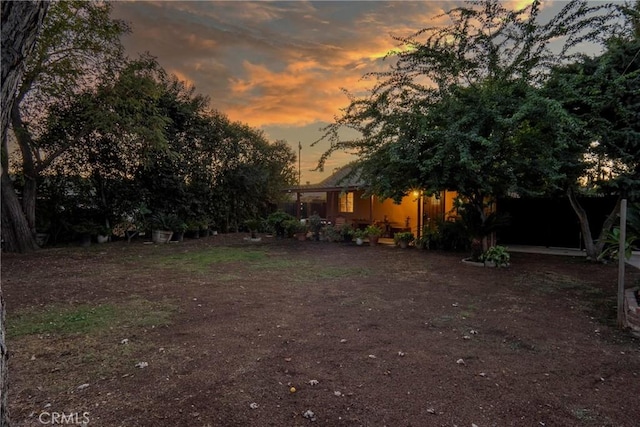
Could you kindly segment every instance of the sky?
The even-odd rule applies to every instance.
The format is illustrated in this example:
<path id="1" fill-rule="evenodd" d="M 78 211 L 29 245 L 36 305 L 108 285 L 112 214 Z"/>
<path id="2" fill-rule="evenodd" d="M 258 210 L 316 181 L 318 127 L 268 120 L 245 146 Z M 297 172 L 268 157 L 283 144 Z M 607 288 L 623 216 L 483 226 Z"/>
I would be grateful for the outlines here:
<path id="1" fill-rule="evenodd" d="M 269 140 L 285 139 L 297 153 L 301 144 L 301 183 L 317 183 L 336 169 L 355 158 L 347 153 L 334 153 L 327 162 L 324 172 L 314 171 L 321 154 L 328 148 L 328 142 L 310 145 L 322 136 L 321 128 L 332 122 L 349 101 L 342 88 L 353 92 L 365 90 L 373 85 L 373 80 L 362 78 L 367 72 L 388 70 L 389 60 L 384 59 L 385 54 L 398 46 L 392 36 L 407 36 L 423 28 L 439 24 L 433 17 L 462 3 L 451 1 L 295 1 L 282 2 L 248 1 L 121 1 L 114 3 L 113 17 L 127 21 L 133 32 L 123 38 L 123 42 L 129 56 L 134 57 L 147 52 L 155 56 L 163 69 L 195 87 L 197 93 L 210 97 L 211 107 L 224 113 L 233 121 L 239 121 L 264 131 Z M 544 8 L 558 8 L 563 2 L 545 1 Z M 507 0 L 512 6 L 522 6 L 527 0 Z"/>

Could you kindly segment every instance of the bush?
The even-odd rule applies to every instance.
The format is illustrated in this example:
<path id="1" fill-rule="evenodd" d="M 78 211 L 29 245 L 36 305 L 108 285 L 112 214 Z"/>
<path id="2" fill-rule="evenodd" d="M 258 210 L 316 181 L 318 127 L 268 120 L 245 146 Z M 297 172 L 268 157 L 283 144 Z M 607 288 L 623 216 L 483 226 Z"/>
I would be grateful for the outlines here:
<path id="1" fill-rule="evenodd" d="M 292 219 L 288 219 L 283 221 L 281 225 L 282 225 L 284 232 L 285 237 L 293 237 L 296 233 L 307 232 L 305 225 L 300 223 L 301 222 L 294 218 Z"/>
<path id="2" fill-rule="evenodd" d="M 510 257 L 506 247 L 498 245 L 491 247 L 480 256 L 481 260 L 485 263 L 490 262 L 494 263 L 495 267 L 505 267 L 509 265 Z"/>
<path id="3" fill-rule="evenodd" d="M 401 242 L 411 243 L 415 238 L 412 232 L 399 232 L 394 234 L 394 241 L 397 245 Z"/>
<path id="4" fill-rule="evenodd" d="M 463 222 L 459 220 L 453 221 L 445 221 L 443 220 L 439 222 L 437 235 L 434 239 L 437 247 L 439 249 L 450 251 L 466 251 L 470 250 L 471 243 L 471 239 Z"/>
<path id="5" fill-rule="evenodd" d="M 284 212 L 284 211 L 279 210 L 274 212 L 267 217 L 267 222 L 270 227 L 275 234 L 279 237 L 284 237 L 287 233 L 287 228 L 284 224 L 288 221 L 293 221 L 298 222 L 295 217 Z M 292 232 L 291 236 L 294 234 Z"/>
<path id="6" fill-rule="evenodd" d="M 380 237 L 383 233 L 383 229 L 375 225 L 368 225 L 365 229 L 364 231 L 365 235 L 370 236 L 375 236 Z"/>

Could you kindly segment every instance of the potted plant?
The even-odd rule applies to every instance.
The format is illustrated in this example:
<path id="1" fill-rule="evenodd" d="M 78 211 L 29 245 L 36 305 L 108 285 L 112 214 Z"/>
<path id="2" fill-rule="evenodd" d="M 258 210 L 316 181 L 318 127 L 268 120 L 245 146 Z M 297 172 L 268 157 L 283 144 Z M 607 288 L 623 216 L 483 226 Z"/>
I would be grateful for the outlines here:
<path id="1" fill-rule="evenodd" d="M 298 220 L 294 220 L 296 225 L 294 227 L 292 224 L 291 229 L 295 237 L 300 241 L 306 241 L 307 239 L 307 235 L 308 231 L 306 225 L 302 224 Z"/>
<path id="2" fill-rule="evenodd" d="M 291 224 L 286 221 L 297 221 L 294 217 L 284 212 L 284 211 L 279 210 L 268 215 L 267 222 L 273 230 L 277 237 L 281 238 L 289 236 L 288 235 L 287 225 Z M 293 233 L 290 234 L 293 235 Z"/>
<path id="3" fill-rule="evenodd" d="M 423 249 L 428 248 L 429 244 L 429 237 L 424 235 L 414 240 L 414 244 L 417 249 Z"/>
<path id="4" fill-rule="evenodd" d="M 407 248 L 410 243 L 414 241 L 415 237 L 414 237 L 413 233 L 406 231 L 408 232 L 399 232 L 394 234 L 394 243 L 402 248 Z"/>
<path id="5" fill-rule="evenodd" d="M 99 228 L 98 226 L 96 241 L 100 244 L 108 242 L 112 231 L 110 227 L 104 226 L 100 226 Z"/>
<path id="6" fill-rule="evenodd" d="M 373 246 L 377 244 L 379 239 L 383 232 L 383 229 L 373 224 L 371 224 L 366 227 L 364 231 L 367 236 L 368 236 L 369 240 L 369 244 Z"/>
<path id="7" fill-rule="evenodd" d="M 174 230 L 181 222 L 177 216 L 173 214 L 157 213 L 153 215 L 152 214 L 150 223 L 152 228 L 152 241 L 155 243 L 168 243 L 172 238 Z"/>
<path id="8" fill-rule="evenodd" d="M 322 220 L 321 218 L 318 214 L 314 214 L 309 217 L 309 224 L 310 230 L 313 234 L 313 236 L 314 240 L 319 241 L 320 239 L 320 232 L 323 227 Z"/>
<path id="9" fill-rule="evenodd" d="M 262 222 L 262 220 L 253 218 L 255 219 L 249 219 L 244 222 L 245 226 L 249 229 L 250 233 L 250 238 L 253 239 L 257 239 L 257 233 L 261 226 Z"/>
<path id="10" fill-rule="evenodd" d="M 357 229 L 355 230 L 354 231 L 353 236 L 355 239 L 357 245 L 359 246 L 363 245 L 365 236 L 367 236 L 366 231 L 361 229 Z"/>
<path id="11" fill-rule="evenodd" d="M 292 217 L 292 219 L 288 219 L 284 220 L 281 224 L 283 232 L 286 237 L 295 237 L 301 240 L 306 240 L 306 236 L 307 230 L 306 226 L 296 219 Z"/>
<path id="12" fill-rule="evenodd" d="M 72 230 L 79 235 L 80 239 L 80 246 L 86 247 L 90 246 L 92 236 L 97 235 L 100 228 L 100 226 L 94 222 L 90 220 L 83 220 L 72 227 Z"/>
<path id="13" fill-rule="evenodd" d="M 345 223 L 341 227 L 340 225 L 339 231 L 343 241 L 346 242 L 352 242 L 354 235 L 354 230 L 351 226 L 351 225 Z"/>
<path id="14" fill-rule="evenodd" d="M 184 238 L 184 234 L 188 227 L 186 223 L 179 218 L 177 216 L 171 226 L 171 231 L 173 232 L 172 236 L 171 241 L 178 242 L 182 242 Z"/>
<path id="15" fill-rule="evenodd" d="M 485 266 L 492 265 L 498 268 L 503 267 L 509 266 L 510 256 L 505 246 L 497 245 L 490 248 L 482 254 L 480 258 L 482 262 L 484 262 Z"/>
<path id="16" fill-rule="evenodd" d="M 339 230 L 339 229 L 332 225 L 328 225 L 324 227 L 323 232 L 324 239 L 329 242 L 336 242 L 341 240 L 342 236 Z"/>

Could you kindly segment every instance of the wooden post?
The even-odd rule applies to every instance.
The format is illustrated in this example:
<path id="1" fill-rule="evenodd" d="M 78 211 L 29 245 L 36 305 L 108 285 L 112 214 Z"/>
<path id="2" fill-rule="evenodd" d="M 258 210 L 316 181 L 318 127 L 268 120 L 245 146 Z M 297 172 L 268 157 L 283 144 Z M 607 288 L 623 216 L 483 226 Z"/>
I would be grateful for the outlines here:
<path id="1" fill-rule="evenodd" d="M 618 256 L 619 260 L 618 277 L 617 309 L 617 322 L 619 327 L 623 328 L 625 323 L 624 302 L 624 292 L 625 294 L 624 280 L 626 257 L 625 249 L 626 241 L 626 228 L 627 206 L 627 200 L 622 198 L 620 206 L 620 224 L 619 245 Z"/>

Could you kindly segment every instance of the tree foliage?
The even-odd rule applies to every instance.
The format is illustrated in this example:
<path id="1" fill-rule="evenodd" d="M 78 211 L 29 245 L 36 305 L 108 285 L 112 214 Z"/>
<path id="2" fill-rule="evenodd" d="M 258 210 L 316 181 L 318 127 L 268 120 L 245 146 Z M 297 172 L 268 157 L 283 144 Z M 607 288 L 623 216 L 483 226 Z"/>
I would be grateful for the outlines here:
<path id="1" fill-rule="evenodd" d="M 592 259 L 598 259 L 605 245 L 606 238 L 617 217 L 619 202 L 609 215 L 594 241 L 587 214 L 577 199 L 577 193 L 582 192 L 617 195 L 619 201 L 623 198 L 637 199 L 640 194 L 640 36 L 639 29 L 640 3 L 636 3 L 635 8 L 625 8 L 626 24 L 625 31 L 607 40 L 605 53 L 595 57 L 583 56 L 569 65 L 555 69 L 544 90 L 546 96 L 557 99 L 563 107 L 578 123 L 584 134 L 580 142 L 582 149 L 580 161 L 569 166 L 565 184 L 571 203 L 580 221 L 588 256 Z"/>
<path id="2" fill-rule="evenodd" d="M 620 12 L 607 5 L 578 0 L 569 1 L 549 22 L 541 22 L 540 1 L 535 1 L 521 10 L 513 10 L 496 0 L 473 1 L 444 13 L 449 25 L 423 29 L 408 37 L 395 37 L 401 47 L 388 56 L 392 61 L 389 71 L 371 75 L 376 83 L 369 94 L 359 97 L 351 96 L 351 102 L 336 121 L 327 127 L 324 138 L 332 144 L 320 159 L 319 168 L 335 150 L 352 150 L 360 156 L 353 173 L 359 173 L 371 186 L 371 192 L 398 199 L 416 186 L 431 191 L 455 190 L 474 206 L 482 220 L 486 219 L 486 204 L 494 198 L 511 194 L 534 195 L 557 191 L 567 174 L 566 163 L 575 163 L 581 149 L 577 144 L 581 131 L 573 117 L 555 100 L 549 99 L 538 91 L 553 67 L 576 59 L 583 42 L 598 43 L 619 29 L 614 21 Z M 344 126 L 356 130 L 362 136 L 352 140 L 342 140 L 339 133 Z"/>

